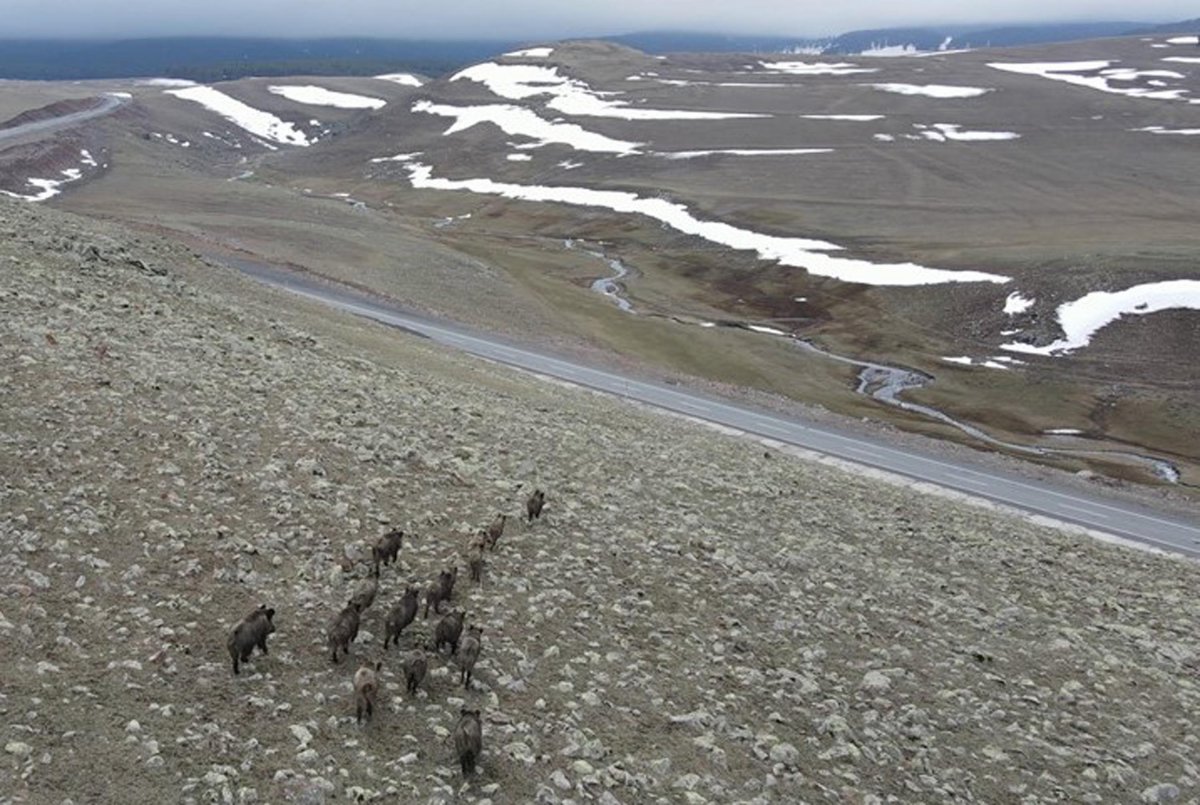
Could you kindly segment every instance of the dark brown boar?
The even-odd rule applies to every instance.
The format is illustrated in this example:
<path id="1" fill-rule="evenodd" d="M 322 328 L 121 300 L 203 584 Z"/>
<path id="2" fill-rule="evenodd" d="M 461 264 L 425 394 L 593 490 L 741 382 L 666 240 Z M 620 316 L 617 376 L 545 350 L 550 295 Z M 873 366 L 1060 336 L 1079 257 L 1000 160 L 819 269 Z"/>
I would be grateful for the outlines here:
<path id="1" fill-rule="evenodd" d="M 530 524 L 536 519 L 540 518 L 545 502 L 545 495 L 542 490 L 536 489 L 526 501 L 526 505 L 527 519 Z"/>
<path id="2" fill-rule="evenodd" d="M 428 618 L 431 606 L 434 612 L 440 614 L 440 606 L 443 601 L 449 601 L 457 574 L 457 566 L 450 570 L 444 570 L 440 572 L 438 578 L 432 581 L 426 590 L 424 618 Z"/>
<path id="3" fill-rule="evenodd" d="M 249 660 L 254 648 L 258 647 L 264 656 L 268 654 L 267 637 L 276 630 L 272 620 L 276 610 L 260 605 L 235 626 L 227 640 L 227 647 L 232 661 L 233 673 L 237 676 L 240 672 L 240 664 Z"/>
<path id="4" fill-rule="evenodd" d="M 450 646 L 452 655 L 457 654 L 459 641 L 463 630 L 464 613 L 455 609 L 443 617 L 438 623 L 435 629 L 433 652 L 439 653 L 441 646 L 445 644 Z"/>
<path id="5" fill-rule="evenodd" d="M 480 758 L 482 749 L 482 735 L 480 709 L 469 709 L 464 707 L 460 709 L 460 718 L 454 729 L 453 735 L 455 747 L 464 777 L 474 773 L 476 765 Z"/>
<path id="6" fill-rule="evenodd" d="M 412 653 L 405 667 L 406 689 L 409 694 L 415 694 L 427 673 L 428 661 L 423 650 L 415 649 Z"/>
<path id="7" fill-rule="evenodd" d="M 460 668 L 460 680 L 465 688 L 469 689 L 475 664 L 480 654 L 483 628 L 473 625 L 467 629 L 467 633 L 463 638 L 461 644 L 461 650 L 458 655 L 458 660 Z"/>
<path id="8" fill-rule="evenodd" d="M 331 651 L 331 659 L 335 664 L 338 660 L 338 650 L 341 649 L 343 656 L 348 655 L 350 643 L 356 639 L 359 630 L 361 606 L 356 601 L 351 601 L 339 613 L 331 624 L 328 633 L 328 641 Z"/>
<path id="9" fill-rule="evenodd" d="M 404 533 L 401 529 L 394 529 L 378 539 L 372 547 L 372 557 L 376 575 L 378 575 L 380 564 L 390 564 L 395 561 L 402 544 Z"/>
<path id="10" fill-rule="evenodd" d="M 388 614 L 385 626 L 385 640 L 384 649 L 386 650 L 390 642 L 398 644 L 400 635 L 404 628 L 411 624 L 415 618 L 419 609 L 419 589 L 414 586 L 408 586 L 400 601 Z"/>

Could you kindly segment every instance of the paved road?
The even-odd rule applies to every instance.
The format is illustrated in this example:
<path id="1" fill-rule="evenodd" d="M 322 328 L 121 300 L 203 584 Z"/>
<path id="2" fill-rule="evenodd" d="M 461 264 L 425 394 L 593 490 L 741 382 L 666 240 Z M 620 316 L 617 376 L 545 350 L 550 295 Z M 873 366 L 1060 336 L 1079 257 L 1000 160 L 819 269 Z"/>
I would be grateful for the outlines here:
<path id="1" fill-rule="evenodd" d="M 971 466 L 911 449 L 893 447 L 830 426 L 784 417 L 688 390 L 626 377 L 517 346 L 491 335 L 411 313 L 370 298 L 253 261 L 210 255 L 258 280 L 345 311 L 386 323 L 475 355 L 698 418 L 959 491 L 1058 520 L 1069 522 L 1172 552 L 1200 559 L 1200 524 L 1121 501 L 1032 480 L 1014 474 Z"/>
<path id="2" fill-rule="evenodd" d="M 89 120 L 109 114 L 128 101 L 125 98 L 107 94 L 100 96 L 101 104 L 93 108 L 48 119 L 29 122 L 10 128 L 0 130 L 0 143 L 25 138 L 31 135 L 43 136 L 57 130 L 76 126 Z"/>

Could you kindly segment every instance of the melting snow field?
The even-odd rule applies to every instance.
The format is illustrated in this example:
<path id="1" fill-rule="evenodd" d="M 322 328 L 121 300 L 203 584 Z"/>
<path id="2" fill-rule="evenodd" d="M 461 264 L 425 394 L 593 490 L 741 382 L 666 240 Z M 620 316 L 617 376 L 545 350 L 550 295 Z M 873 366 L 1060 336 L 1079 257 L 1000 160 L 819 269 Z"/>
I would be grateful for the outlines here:
<path id="1" fill-rule="evenodd" d="M 282 96 L 294 102 L 309 105 L 325 106 L 349 109 L 379 109 L 386 105 L 386 101 L 381 99 L 333 91 L 313 85 L 272 85 L 267 88 L 271 93 Z"/>
<path id="2" fill-rule="evenodd" d="M 414 75 L 406 73 L 393 73 L 391 74 L 383 74 L 374 76 L 375 79 L 393 82 L 404 86 L 419 87 L 423 85 L 422 81 Z"/>
<path id="3" fill-rule="evenodd" d="M 564 144 L 581 151 L 623 155 L 635 153 L 642 143 L 617 140 L 595 132 L 591 132 L 575 124 L 551 122 L 542 118 L 532 111 L 523 107 L 505 104 L 460 107 L 433 103 L 423 99 L 412 106 L 414 112 L 454 118 L 455 122 L 443 133 L 447 135 L 468 129 L 482 123 L 491 123 L 508 135 L 529 137 L 541 145 L 552 143 Z"/>
<path id="4" fill-rule="evenodd" d="M 1142 78 L 1154 79 L 1163 78 L 1184 78 L 1181 74 L 1171 71 L 1140 71 L 1129 68 L 1112 68 L 1109 60 L 1095 60 L 1091 61 L 1028 63 L 989 63 L 989 67 L 1002 71 L 1045 78 L 1108 93 L 1130 97 L 1163 100 L 1186 100 L 1187 88 L 1168 89 L 1115 85 L 1111 82 L 1127 82 Z M 1092 75 L 1081 75 L 1081 73 L 1095 73 Z M 1189 103 L 1200 103 L 1190 99 Z"/>
<path id="5" fill-rule="evenodd" d="M 1087 346 L 1095 333 L 1125 315 L 1144 315 L 1169 309 L 1185 309 L 1200 310 L 1200 280 L 1175 280 L 1140 285 L 1114 292 L 1097 291 L 1059 306 L 1056 315 L 1066 337 L 1042 347 L 1016 342 L 1000 345 L 1005 350 L 1043 355 L 1063 355 Z"/>
<path id="6" fill-rule="evenodd" d="M 924 96 L 945 99 L 952 99 L 977 97 L 993 91 L 989 88 L 981 88 L 962 86 L 934 85 L 917 85 L 902 83 L 877 83 L 867 85 L 877 90 L 897 94 L 912 96 Z"/>
<path id="7" fill-rule="evenodd" d="M 627 191 L 598 190 L 580 187 L 552 187 L 498 182 L 485 178 L 457 180 L 432 177 L 432 167 L 409 161 L 408 168 L 410 180 L 415 188 L 465 191 L 514 199 L 610 209 L 616 212 L 643 215 L 679 231 L 734 249 L 755 251 L 761 259 L 801 268 L 816 276 L 830 277 L 844 281 L 883 286 L 908 286 L 960 282 L 1007 283 L 1009 277 L 973 271 L 957 271 L 929 268 L 912 263 L 884 264 L 821 253 L 840 250 L 836 244 L 817 240 L 766 235 L 721 222 L 700 220 L 692 215 L 686 206 L 658 198 L 646 198 Z"/>
<path id="8" fill-rule="evenodd" d="M 629 120 L 703 120 L 761 118 L 770 115 L 657 109 L 630 107 L 627 102 L 609 99 L 621 93 L 595 91 L 584 82 L 558 74 L 557 68 L 537 65 L 502 65 L 492 61 L 470 67 L 452 76 L 450 81 L 469 80 L 480 83 L 499 96 L 512 100 L 519 100 L 542 96 L 550 97 L 547 107 L 567 115 L 615 118 Z"/>
<path id="9" fill-rule="evenodd" d="M 294 127 L 292 123 L 284 121 L 274 115 L 254 108 L 206 85 L 186 88 L 165 90 L 166 94 L 197 103 L 214 112 L 239 127 L 254 135 L 274 142 L 288 145 L 307 146 L 311 144 L 306 135 Z"/>

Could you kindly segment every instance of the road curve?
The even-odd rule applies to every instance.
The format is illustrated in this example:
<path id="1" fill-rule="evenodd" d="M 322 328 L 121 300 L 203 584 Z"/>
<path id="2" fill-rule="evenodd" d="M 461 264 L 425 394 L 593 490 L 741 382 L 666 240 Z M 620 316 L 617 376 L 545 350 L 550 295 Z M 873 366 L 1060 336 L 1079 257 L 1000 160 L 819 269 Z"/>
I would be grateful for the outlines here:
<path id="1" fill-rule="evenodd" d="M 33 121 L 9 128 L 0 130 L 0 143 L 34 135 L 45 135 L 64 128 L 72 127 L 92 119 L 110 114 L 129 100 L 120 96 L 106 94 L 101 96 L 101 104 L 94 108 L 42 120 Z"/>
<path id="2" fill-rule="evenodd" d="M 468 353 L 672 411 L 958 491 L 1043 516 L 1081 526 L 1173 553 L 1200 559 L 1200 523 L 1166 515 L 1149 508 L 1049 483 L 1039 482 L 1008 472 L 971 466 L 914 449 L 893 447 L 831 426 L 789 418 L 681 388 L 639 380 L 543 354 L 455 324 L 413 314 L 384 302 L 258 262 L 225 256 L 208 255 L 257 280 L 333 307 L 418 334 Z"/>

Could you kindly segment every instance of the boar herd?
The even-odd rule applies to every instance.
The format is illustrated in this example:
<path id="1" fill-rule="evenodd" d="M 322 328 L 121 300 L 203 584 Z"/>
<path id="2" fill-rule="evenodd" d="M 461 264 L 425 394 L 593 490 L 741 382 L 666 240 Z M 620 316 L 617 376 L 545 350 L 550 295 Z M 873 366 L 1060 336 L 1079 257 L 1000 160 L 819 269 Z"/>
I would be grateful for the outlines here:
<path id="1" fill-rule="evenodd" d="M 482 649 L 483 626 L 465 623 L 466 614 L 455 607 L 442 614 L 442 604 L 450 604 L 458 574 L 458 563 L 451 563 L 424 588 L 424 619 L 428 619 L 431 611 L 439 618 L 434 626 L 432 643 L 426 649 L 439 659 L 443 647 L 448 647 L 450 656 L 456 658 L 459 673 L 458 682 L 470 690 L 474 669 Z M 381 566 L 397 563 L 405 532 L 393 529 L 371 544 L 369 576 L 357 585 L 346 604 L 331 622 L 326 633 L 326 643 L 332 663 L 350 655 L 351 647 L 359 632 L 362 617 L 379 595 Z M 240 674 L 240 666 L 250 660 L 255 647 L 267 656 L 267 637 L 276 631 L 274 621 L 275 609 L 261 605 L 246 615 L 233 629 L 226 642 L 235 676 Z M 463 707 L 452 735 L 463 776 L 473 773 L 482 749 L 481 710 Z M 359 724 L 372 719 L 380 690 L 383 662 L 365 663 L 352 675 L 356 720 Z M 495 551 L 507 525 L 508 515 L 502 513 L 467 541 L 466 561 L 472 583 L 482 581 L 485 552 Z M 402 632 L 418 618 L 422 588 L 408 584 L 398 602 L 385 615 L 383 652 L 392 644 L 399 645 Z M 427 651 L 415 644 L 403 664 L 406 694 L 416 695 L 430 667 Z M 547 498 L 539 488 L 526 501 L 526 522 L 530 525 L 541 516 Z"/>

